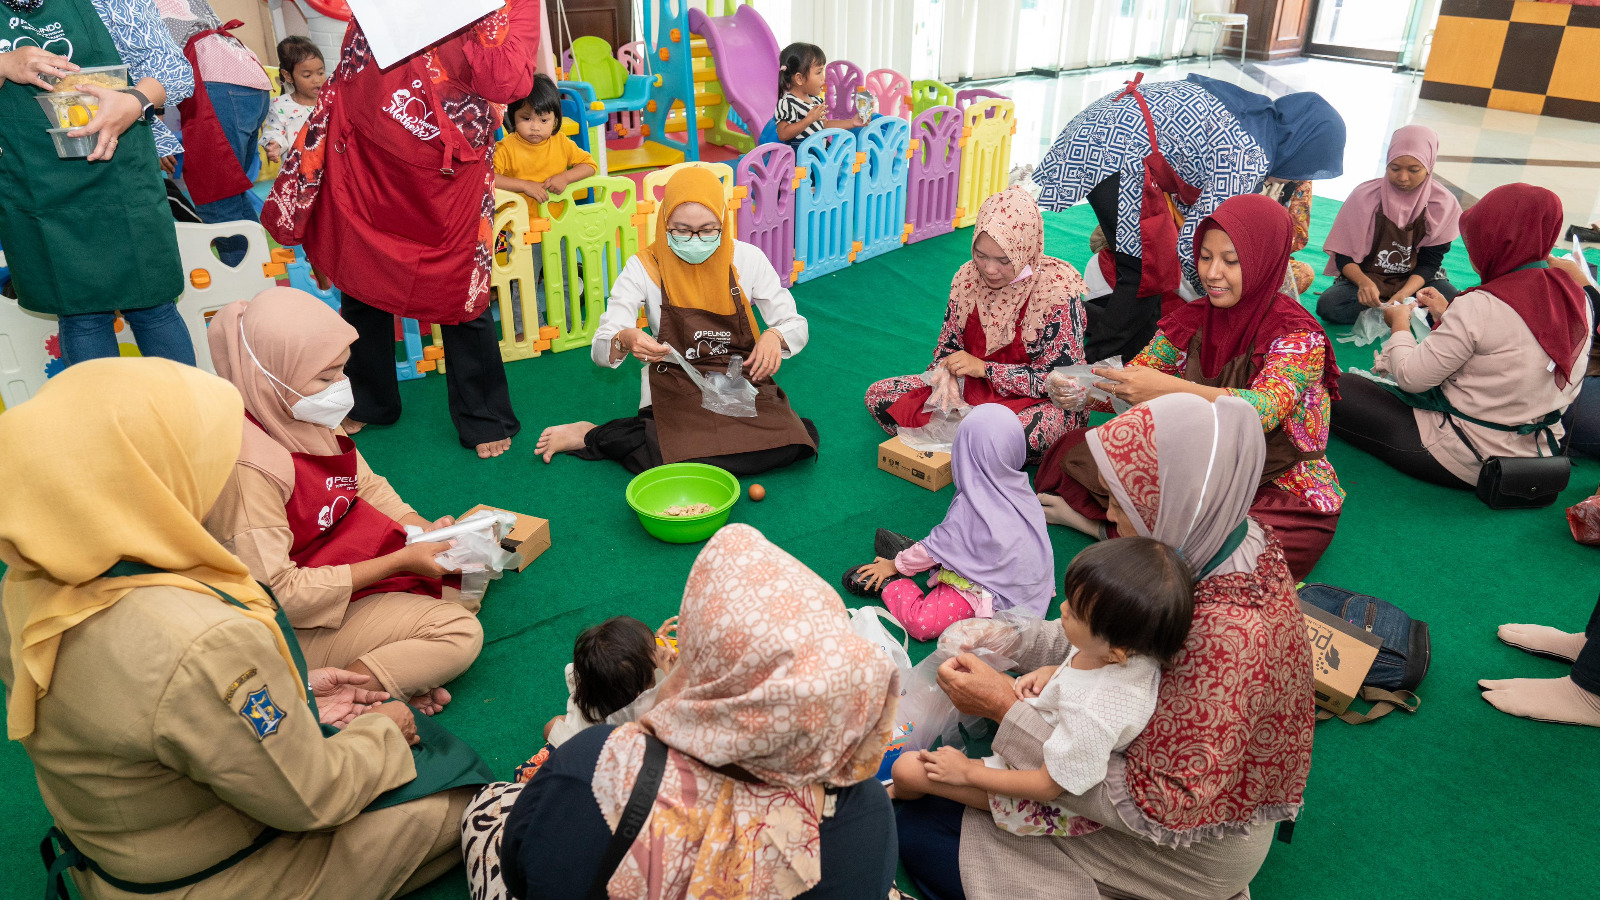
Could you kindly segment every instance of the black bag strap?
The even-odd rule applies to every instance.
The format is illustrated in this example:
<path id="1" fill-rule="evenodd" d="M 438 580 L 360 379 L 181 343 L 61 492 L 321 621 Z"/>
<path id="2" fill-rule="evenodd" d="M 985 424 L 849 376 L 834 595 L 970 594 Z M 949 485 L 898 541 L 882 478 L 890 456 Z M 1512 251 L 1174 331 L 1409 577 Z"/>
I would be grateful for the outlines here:
<path id="1" fill-rule="evenodd" d="M 1545 435 L 1553 457 L 1563 455 L 1550 427 L 1561 420 L 1561 411 L 1555 411 L 1539 422 L 1531 424 L 1537 428 L 1532 431 L 1523 431 L 1527 426 L 1513 428 L 1504 426 L 1467 416 L 1453 409 L 1443 412 L 1447 422 L 1473 455 L 1481 467 L 1487 462 L 1455 419 L 1459 417 L 1480 426 L 1513 433 L 1541 434 Z"/>
<path id="2" fill-rule="evenodd" d="M 589 900 L 606 900 L 608 883 L 642 829 L 653 808 L 664 773 L 668 752 L 667 746 L 654 736 L 646 733 L 646 749 L 640 771 L 627 803 L 619 819 L 617 828 L 608 844 L 588 893 Z"/>
<path id="3" fill-rule="evenodd" d="M 1420 698 L 1410 691 L 1391 692 L 1380 688 L 1365 686 L 1360 691 L 1360 699 L 1373 704 L 1366 714 L 1347 710 L 1336 715 L 1340 720 L 1350 724 L 1364 724 L 1381 718 L 1398 708 L 1410 713 L 1416 712 L 1420 707 Z M 1319 709 L 1316 714 L 1317 721 L 1323 721 L 1334 718 L 1336 714 L 1324 709 Z"/>

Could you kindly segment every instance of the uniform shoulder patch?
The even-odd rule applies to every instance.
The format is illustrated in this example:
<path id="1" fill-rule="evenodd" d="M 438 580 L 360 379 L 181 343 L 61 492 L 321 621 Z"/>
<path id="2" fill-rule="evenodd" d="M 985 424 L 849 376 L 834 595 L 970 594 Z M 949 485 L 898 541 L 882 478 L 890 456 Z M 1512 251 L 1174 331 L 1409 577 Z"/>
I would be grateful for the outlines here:
<path id="1" fill-rule="evenodd" d="M 259 689 L 246 695 L 240 713 L 254 730 L 259 740 L 277 732 L 286 714 L 277 706 L 270 696 L 267 687 L 264 685 Z"/>

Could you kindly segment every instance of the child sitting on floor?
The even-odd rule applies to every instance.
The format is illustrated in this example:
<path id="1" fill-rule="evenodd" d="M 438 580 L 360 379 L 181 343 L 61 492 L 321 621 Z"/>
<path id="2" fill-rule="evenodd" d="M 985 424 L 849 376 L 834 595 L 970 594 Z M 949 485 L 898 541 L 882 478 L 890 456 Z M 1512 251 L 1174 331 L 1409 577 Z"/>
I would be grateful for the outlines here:
<path id="1" fill-rule="evenodd" d="M 309 119 L 327 79 L 324 57 L 311 39 L 301 36 L 291 36 L 279 42 L 277 49 L 279 60 L 280 95 L 272 101 L 261 131 L 260 144 L 265 151 L 269 162 L 281 162 L 283 154 L 293 147 L 296 138 Z"/>
<path id="2" fill-rule="evenodd" d="M 655 633 L 643 621 L 627 616 L 617 616 L 584 630 L 575 641 L 573 661 L 565 666 L 565 679 L 569 693 L 566 714 L 553 717 L 543 729 L 547 746 L 517 769 L 515 781 L 529 781 L 552 749 L 594 724 L 618 724 L 634 721 L 653 707 L 657 687 L 678 661 L 674 635 L 678 616 L 669 617 Z"/>
<path id="3" fill-rule="evenodd" d="M 1126 748 L 1145 727 L 1155 710 L 1161 667 L 1180 651 L 1188 635 L 1193 615 L 1194 574 L 1177 551 L 1151 538 L 1129 537 L 1090 545 L 1073 560 L 1065 576 L 1061 623 L 1070 647 L 1064 664 L 1036 669 L 1012 683 L 1018 699 L 1033 705 L 1054 730 L 1043 746 L 1044 767 L 1036 770 L 1014 770 L 999 756 L 973 760 L 951 747 L 900 756 L 892 767 L 894 798 L 907 801 L 931 793 L 991 812 L 997 826 L 1019 835 L 1072 836 L 1099 829 L 1099 823 L 1073 815 L 1054 803 L 1064 791 L 1080 796 L 1106 779 L 1110 755 Z"/>
<path id="4" fill-rule="evenodd" d="M 595 175 L 597 170 L 591 155 L 562 132 L 561 96 L 556 85 L 547 75 L 536 74 L 530 96 L 513 102 L 507 110 L 507 134 L 496 146 L 493 159 L 496 189 L 522 193 L 540 203 L 547 202 L 550 194 L 560 194 L 570 183 Z"/>
<path id="5" fill-rule="evenodd" d="M 995 610 L 1016 609 L 1043 618 L 1054 593 L 1054 559 L 1041 507 L 1024 471 L 1028 445 L 1018 418 L 1003 405 L 985 404 L 973 408 L 963 420 L 953 442 L 951 463 L 956 492 L 943 522 L 919 543 L 880 528 L 875 543 L 876 562 L 846 570 L 843 586 L 856 596 L 879 597 L 913 639 L 933 640 L 954 622 L 972 617 L 990 618 Z M 925 595 L 908 576 L 932 569 Z"/>
<path id="6" fill-rule="evenodd" d="M 827 111 L 823 96 L 826 90 L 826 56 L 819 46 L 809 43 L 797 42 L 786 46 L 780 55 L 780 93 L 775 115 L 775 122 L 779 140 L 796 147 L 805 139 L 825 128 L 851 129 L 868 124 L 865 117 L 825 120 Z"/>

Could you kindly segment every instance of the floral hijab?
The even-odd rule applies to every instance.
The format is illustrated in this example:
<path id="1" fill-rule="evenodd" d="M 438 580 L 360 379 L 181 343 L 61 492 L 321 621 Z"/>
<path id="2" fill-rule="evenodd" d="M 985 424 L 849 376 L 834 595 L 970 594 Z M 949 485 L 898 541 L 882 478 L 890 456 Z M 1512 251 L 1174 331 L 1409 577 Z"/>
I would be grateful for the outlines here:
<path id="1" fill-rule="evenodd" d="M 998 290 L 987 288 L 974 262 L 965 263 L 952 280 L 950 300 L 959 327 L 976 308 L 990 354 L 1012 342 L 1016 336 L 1020 316 L 1023 340 L 1035 342 L 1054 309 L 1078 301 L 1087 288 L 1078 271 L 1067 262 L 1044 255 L 1043 221 L 1037 204 L 1020 186 L 992 195 L 981 205 L 973 236 L 986 233 L 1003 249 L 1016 268 L 1017 278 Z"/>

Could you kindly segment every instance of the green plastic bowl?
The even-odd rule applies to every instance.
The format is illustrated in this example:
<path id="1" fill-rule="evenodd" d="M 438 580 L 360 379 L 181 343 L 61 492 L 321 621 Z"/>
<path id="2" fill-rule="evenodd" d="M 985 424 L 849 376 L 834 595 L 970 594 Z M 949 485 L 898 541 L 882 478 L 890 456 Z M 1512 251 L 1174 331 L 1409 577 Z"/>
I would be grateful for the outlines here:
<path id="1" fill-rule="evenodd" d="M 647 532 L 658 539 L 672 543 L 694 543 L 708 539 L 727 522 L 731 509 L 740 496 L 741 488 L 736 477 L 722 468 L 698 463 L 675 463 L 654 468 L 637 475 L 626 488 L 626 500 Z M 705 502 L 713 507 L 712 512 L 694 516 L 666 516 L 663 511 L 669 507 Z"/>

